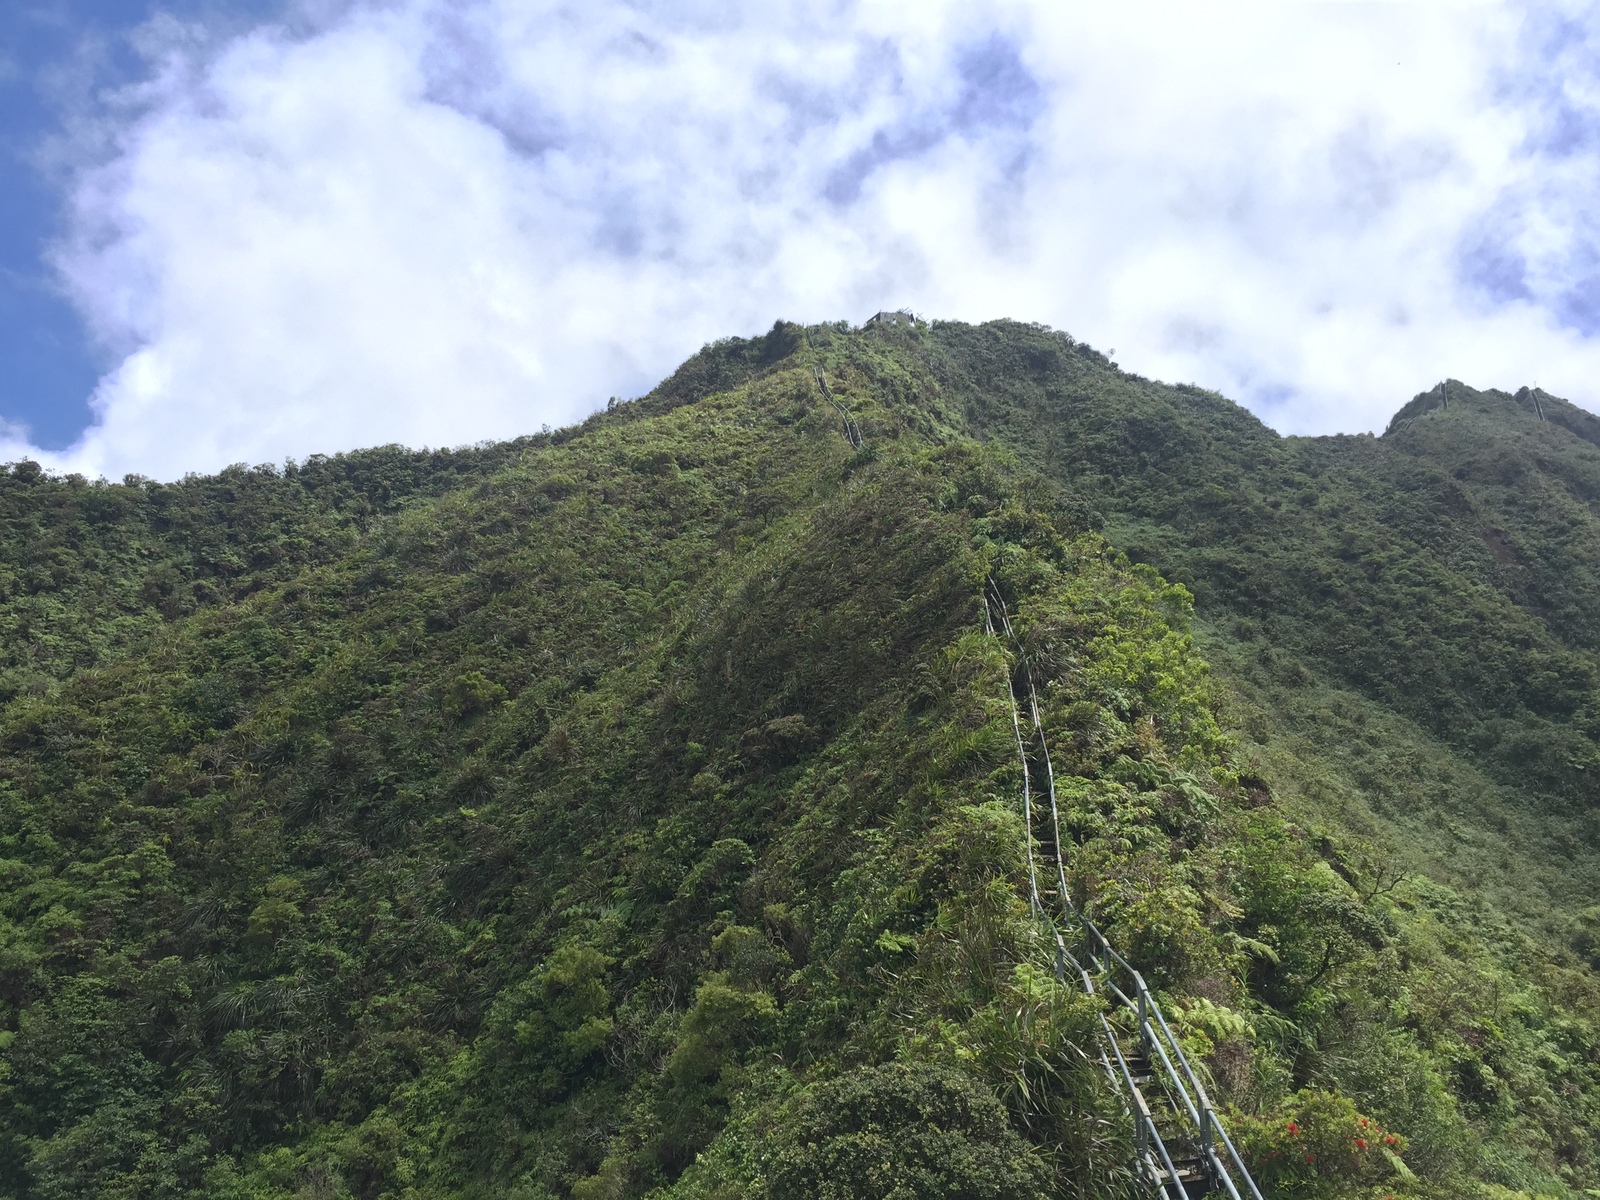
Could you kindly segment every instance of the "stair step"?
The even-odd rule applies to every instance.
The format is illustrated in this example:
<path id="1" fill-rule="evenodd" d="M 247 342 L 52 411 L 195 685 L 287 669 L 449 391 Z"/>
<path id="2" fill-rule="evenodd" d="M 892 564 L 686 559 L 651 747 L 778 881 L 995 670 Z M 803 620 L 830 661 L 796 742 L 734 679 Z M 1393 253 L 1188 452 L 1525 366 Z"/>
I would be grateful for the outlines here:
<path id="1" fill-rule="evenodd" d="M 1189 1200 L 1194 1200 L 1212 1194 L 1211 1182 L 1200 1160 L 1195 1159 L 1174 1160 L 1175 1176 L 1169 1174 L 1163 1168 L 1158 1168 L 1156 1173 L 1159 1182 L 1166 1184 L 1175 1184 L 1180 1193 Z"/>

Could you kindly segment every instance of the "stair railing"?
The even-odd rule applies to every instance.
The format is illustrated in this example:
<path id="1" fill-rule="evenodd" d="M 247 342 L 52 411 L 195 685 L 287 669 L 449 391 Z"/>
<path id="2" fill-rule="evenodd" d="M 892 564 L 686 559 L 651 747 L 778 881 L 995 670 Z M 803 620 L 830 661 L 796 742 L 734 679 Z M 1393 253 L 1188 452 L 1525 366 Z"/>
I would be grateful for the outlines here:
<path id="1" fill-rule="evenodd" d="M 842 419 L 845 437 L 852 448 L 859 451 L 864 447 L 864 440 L 859 427 L 848 408 L 837 399 L 827 384 L 825 376 L 820 366 L 813 366 L 814 378 L 824 396 Z"/>
<path id="2" fill-rule="evenodd" d="M 1017 661 L 1025 674 L 1034 737 L 1043 757 L 1057 868 L 1056 887 L 1064 923 L 1079 931 L 1082 959 L 1068 948 L 1055 918 L 1044 911 L 1040 903 L 1034 853 L 1031 772 L 1017 704 L 1017 690 L 1008 671 L 1007 689 L 1023 776 L 1031 912 L 1046 924 L 1056 945 L 1055 971 L 1058 981 L 1065 983 L 1068 964 L 1087 994 L 1094 995 L 1097 975 L 1107 997 L 1134 1016 L 1142 1050 L 1179 1120 L 1186 1119 L 1195 1136 L 1208 1192 L 1222 1190 L 1232 1200 L 1265 1200 L 1220 1120 L 1202 1083 L 1139 971 L 1114 949 L 1094 923 L 1072 901 L 1067 884 L 1054 776 L 1033 676 L 1018 648 Z M 1138 1171 L 1162 1199 L 1186 1200 L 1189 1195 L 1110 1022 L 1102 1012 L 1099 1019 L 1107 1048 L 1116 1059 L 1116 1071 L 1102 1053 L 1108 1076 L 1124 1093 L 1124 1102 L 1135 1124 L 1135 1160 Z M 1002 630 L 1011 647 L 1019 647 L 1003 599 L 991 578 L 983 596 L 984 630 L 998 639 Z M 1119 975 L 1132 989 L 1131 997 L 1119 981 Z"/>

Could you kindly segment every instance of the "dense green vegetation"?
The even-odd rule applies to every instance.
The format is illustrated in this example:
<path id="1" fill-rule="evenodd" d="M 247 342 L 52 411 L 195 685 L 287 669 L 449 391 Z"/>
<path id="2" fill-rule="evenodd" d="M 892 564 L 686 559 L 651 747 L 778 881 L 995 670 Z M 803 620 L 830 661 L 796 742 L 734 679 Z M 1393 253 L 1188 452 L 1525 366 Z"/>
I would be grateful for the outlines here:
<path id="1" fill-rule="evenodd" d="M 1052 948 L 1029 916 L 1005 650 L 983 632 L 978 598 L 989 580 L 1004 594 L 1043 689 L 1076 894 L 1158 990 L 1274 1197 L 1580 1196 L 1600 1186 L 1595 789 L 1600 737 L 1600 422 L 1552 397 L 1443 386 L 1407 405 L 1384 438 L 1281 439 L 1219 396 L 1131 377 L 1064 334 L 1002 323 L 885 329 L 792 326 L 708 347 L 650 395 L 553 434 L 444 455 L 385 450 L 167 484 L 49 479 L 26 463 L 0 477 L 0 873 L 0 1193 L 16 1197 L 1128 1196 L 1128 1121 L 1095 1060 L 1096 1002 L 1054 981 Z M 820 366 L 867 442 L 854 451 L 812 377 Z"/>
<path id="2" fill-rule="evenodd" d="M 351 550 L 371 523 L 415 500 L 444 494 L 491 474 L 539 438 L 452 452 L 416 453 L 392 446 L 333 458 L 318 456 L 285 469 L 233 467 L 212 478 L 192 476 L 170 486 L 130 475 L 120 487 L 75 476 L 51 481 L 32 463 L 17 464 L 0 481 L 0 699 L 49 689 L 51 682 L 140 646 L 164 623 L 211 603 L 236 600 Z"/>

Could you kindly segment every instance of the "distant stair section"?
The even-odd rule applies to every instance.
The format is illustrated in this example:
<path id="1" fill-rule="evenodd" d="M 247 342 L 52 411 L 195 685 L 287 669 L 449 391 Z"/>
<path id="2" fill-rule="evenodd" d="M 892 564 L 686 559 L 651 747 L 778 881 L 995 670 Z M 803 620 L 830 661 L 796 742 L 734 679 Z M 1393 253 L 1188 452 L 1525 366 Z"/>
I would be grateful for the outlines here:
<path id="1" fill-rule="evenodd" d="M 1177 1200 L 1216 1195 L 1238 1200 L 1265 1200 L 1215 1113 L 1212 1103 L 1141 975 L 1112 947 L 1090 919 L 1073 905 L 1067 885 L 1054 777 L 1034 680 L 999 592 L 990 579 L 983 600 L 985 631 L 1003 642 L 1013 666 L 1008 678 L 1008 693 L 1021 766 L 1031 911 L 1048 930 L 1056 947 L 1055 976 L 1064 983 L 1070 973 L 1087 994 L 1103 996 L 1108 1003 L 1100 1018 L 1103 1039 L 1100 1061 L 1134 1123 L 1134 1171 L 1149 1196 Z M 1049 837 L 1035 837 L 1044 801 L 1049 805 Z M 1047 905 L 1039 889 L 1040 859 L 1045 859 L 1046 891 L 1056 893 Z M 1025 698 L 1030 721 L 1024 723 L 1019 697 Z M 1033 787 L 1036 779 L 1045 784 L 1042 794 Z"/>
<path id="2" fill-rule="evenodd" d="M 858 426 L 848 408 L 835 397 L 826 381 L 824 373 L 820 367 L 813 366 L 813 371 L 815 379 L 823 395 L 842 419 L 845 435 L 852 448 L 859 451 L 864 447 L 864 439 Z"/>

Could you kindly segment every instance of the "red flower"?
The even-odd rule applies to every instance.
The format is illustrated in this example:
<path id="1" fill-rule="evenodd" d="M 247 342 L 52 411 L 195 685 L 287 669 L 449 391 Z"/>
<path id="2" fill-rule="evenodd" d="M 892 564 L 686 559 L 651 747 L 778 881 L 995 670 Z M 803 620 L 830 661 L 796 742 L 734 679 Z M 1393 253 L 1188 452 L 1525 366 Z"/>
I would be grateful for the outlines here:
<path id="1" fill-rule="evenodd" d="M 1297 1136 L 1300 1132 L 1298 1125 L 1292 1120 L 1287 1123 L 1287 1131 L 1292 1136 Z"/>
<path id="2" fill-rule="evenodd" d="M 1304 1160 L 1308 1163 L 1312 1163 L 1314 1155 L 1307 1153 Z"/>
<path id="3" fill-rule="evenodd" d="M 1364 1139 L 1357 1137 L 1354 1140 L 1356 1146 L 1361 1149 L 1364 1150 L 1368 1148 L 1368 1144 Z"/>
<path id="4" fill-rule="evenodd" d="M 1384 1141 L 1386 1145 L 1393 1145 L 1397 1144 L 1397 1140 L 1395 1136 L 1391 1135 L 1385 1135 Z"/>

